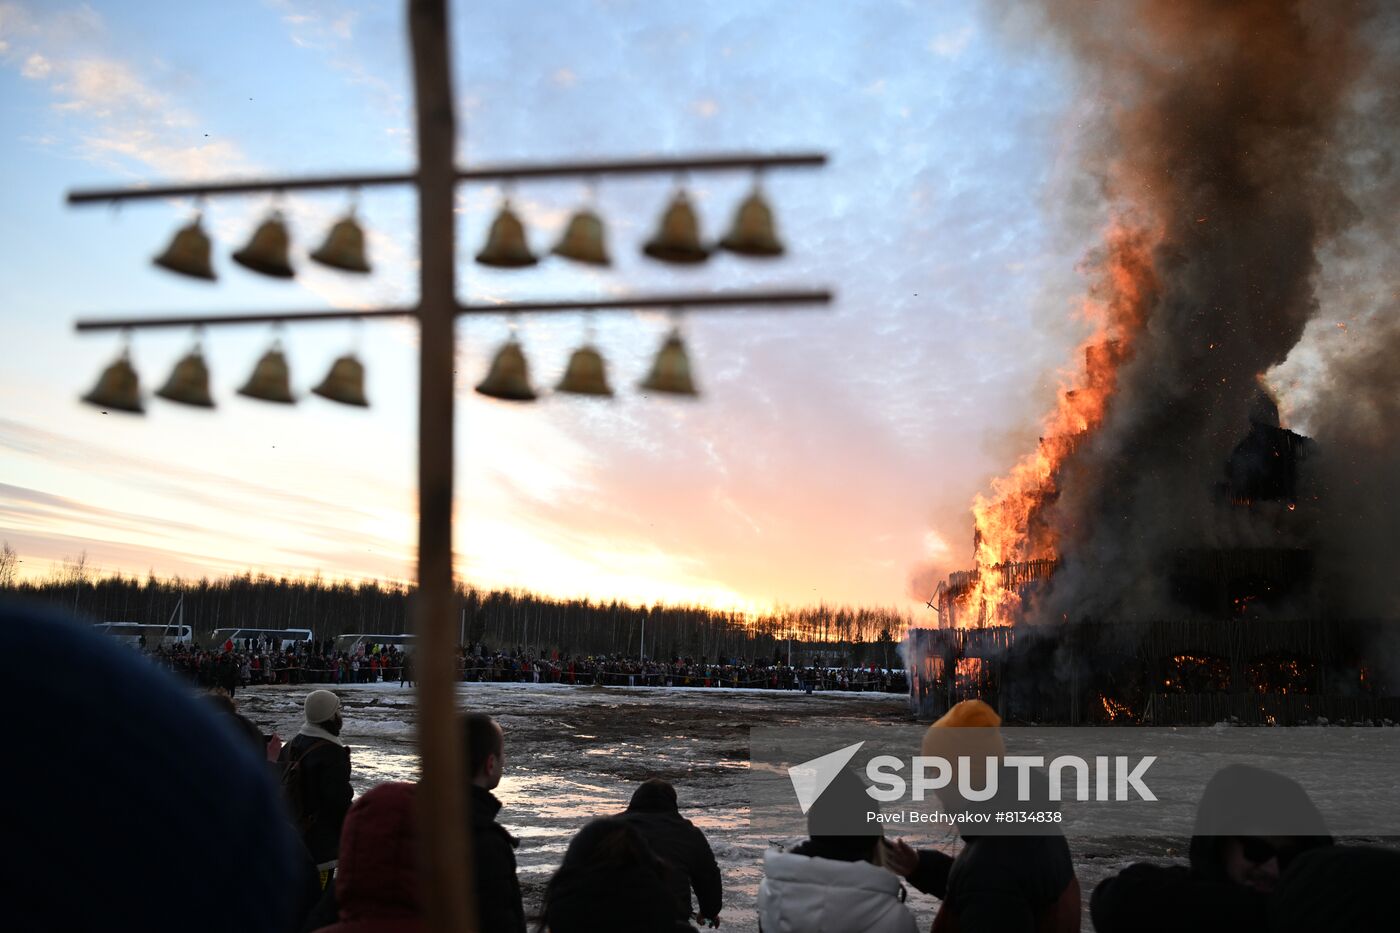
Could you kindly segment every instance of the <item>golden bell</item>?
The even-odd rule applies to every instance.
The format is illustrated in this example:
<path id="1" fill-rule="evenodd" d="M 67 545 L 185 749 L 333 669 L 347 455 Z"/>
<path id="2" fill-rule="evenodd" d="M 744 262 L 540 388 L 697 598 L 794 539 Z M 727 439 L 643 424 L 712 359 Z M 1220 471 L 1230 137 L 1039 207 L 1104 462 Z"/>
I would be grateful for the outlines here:
<path id="1" fill-rule="evenodd" d="M 474 390 L 486 396 L 509 401 L 532 401 L 538 397 L 529 383 L 527 363 L 520 345 L 513 337 L 495 355 L 486 378 Z"/>
<path id="2" fill-rule="evenodd" d="M 196 216 L 190 224 L 178 230 L 166 250 L 153 259 L 154 264 L 179 274 L 212 281 L 217 278 L 211 264 L 211 243 L 201 224 L 201 217 Z"/>
<path id="3" fill-rule="evenodd" d="M 295 399 L 290 390 L 289 369 L 285 357 L 278 346 L 275 345 L 261 357 L 247 383 L 237 391 L 240 395 L 260 400 L 285 404 L 295 403 Z"/>
<path id="4" fill-rule="evenodd" d="M 275 212 L 259 226 L 246 246 L 233 254 L 233 259 L 244 267 L 264 275 L 280 278 L 289 278 L 295 275 L 289 260 L 289 234 L 280 212 Z"/>
<path id="5" fill-rule="evenodd" d="M 606 267 L 611 264 L 606 248 L 603 225 L 601 219 L 592 211 L 585 209 L 573 215 L 560 242 L 552 250 L 553 254 L 579 262 Z"/>
<path id="6" fill-rule="evenodd" d="M 354 355 L 345 355 L 336 360 L 324 380 L 312 390 L 313 393 L 332 401 L 359 407 L 368 407 L 368 403 L 364 390 L 364 367 Z"/>
<path id="7" fill-rule="evenodd" d="M 324 265 L 344 271 L 360 273 L 369 273 L 371 269 L 366 257 L 364 232 L 352 213 L 334 224 L 322 246 L 310 255 L 311 259 Z"/>
<path id="8" fill-rule="evenodd" d="M 486 245 L 476 256 L 476 261 L 484 265 L 506 268 L 530 267 L 539 261 L 530 251 L 522 223 L 506 201 L 492 223 Z"/>
<path id="9" fill-rule="evenodd" d="M 130 362 L 128 353 L 124 350 L 118 360 L 105 368 L 96 385 L 82 400 L 101 408 L 136 413 L 143 413 L 144 409 L 140 398 L 138 377 Z"/>
<path id="10" fill-rule="evenodd" d="M 784 249 L 775 232 L 772 211 L 761 193 L 755 189 L 739 206 L 731 230 L 720 242 L 721 247 L 731 252 L 752 257 L 775 257 L 783 255 Z"/>
<path id="11" fill-rule="evenodd" d="M 684 190 L 679 190 L 664 213 L 657 233 L 644 247 L 645 254 L 659 260 L 672 263 L 691 264 L 702 262 L 708 257 L 710 251 L 701 244 L 697 218 Z"/>
<path id="12" fill-rule="evenodd" d="M 566 372 L 556 388 L 560 392 L 575 394 L 597 396 L 610 396 L 614 394 L 607 380 L 604 360 L 597 350 L 591 346 L 586 345 L 572 352 Z"/>
<path id="13" fill-rule="evenodd" d="M 209 386 L 209 373 L 200 349 L 196 347 L 179 361 L 165 384 L 156 394 L 161 397 L 177 403 L 199 407 L 210 408 L 214 407 Z"/>
<path id="14" fill-rule="evenodd" d="M 684 396 L 698 396 L 692 379 L 690 366 L 684 346 L 678 330 L 673 330 L 665 340 L 654 362 L 650 373 L 639 387 L 644 390 Z"/>

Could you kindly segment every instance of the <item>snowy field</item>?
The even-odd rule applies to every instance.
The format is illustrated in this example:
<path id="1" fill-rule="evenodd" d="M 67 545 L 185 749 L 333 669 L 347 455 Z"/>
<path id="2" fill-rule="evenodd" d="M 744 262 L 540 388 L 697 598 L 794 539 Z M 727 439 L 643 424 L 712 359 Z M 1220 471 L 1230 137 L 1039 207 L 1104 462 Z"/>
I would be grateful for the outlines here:
<path id="1" fill-rule="evenodd" d="M 505 805 L 499 820 L 522 842 L 517 853 L 527 915 L 537 914 L 545 883 L 558 864 L 569 840 L 589 819 L 621 811 L 638 783 L 655 775 L 676 784 L 683 813 L 706 832 L 721 867 L 724 887 L 723 930 L 757 931 L 756 900 L 763 851 L 772 843 L 795 844 L 800 838 L 770 840 L 750 833 L 744 781 L 748 758 L 747 727 L 755 726 L 910 721 L 908 700 L 899 694 L 803 693 L 738 689 L 624 689 L 525 684 L 462 684 L 458 690 L 462 708 L 490 713 L 507 733 L 506 776 L 496 792 Z M 415 713 L 411 691 L 392 684 L 340 686 L 357 795 L 383 780 L 416 780 L 418 764 L 413 734 Z M 1088 894 L 1102 877 L 1143 856 L 1184 856 L 1184 844 L 1158 839 L 1115 844 L 1072 842 L 1087 912 Z M 254 687 L 238 693 L 239 708 L 262 727 L 289 737 L 300 727 L 302 699 L 309 687 Z M 909 902 L 923 930 L 930 926 L 939 901 L 910 890 Z M 942 845 L 952 853 L 959 844 L 951 835 Z"/>

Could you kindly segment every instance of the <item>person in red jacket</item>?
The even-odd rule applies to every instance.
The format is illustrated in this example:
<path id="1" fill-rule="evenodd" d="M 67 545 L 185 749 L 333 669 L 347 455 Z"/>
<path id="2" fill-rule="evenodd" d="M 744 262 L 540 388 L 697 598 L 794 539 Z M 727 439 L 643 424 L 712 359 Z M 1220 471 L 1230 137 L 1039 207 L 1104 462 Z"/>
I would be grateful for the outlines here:
<path id="1" fill-rule="evenodd" d="M 350 808 L 342 832 L 333 899 L 329 898 L 318 908 L 317 916 L 333 907 L 337 922 L 318 928 L 318 933 L 416 933 L 423 928 L 415 846 L 413 806 L 415 785 L 408 783 L 384 783 L 363 794 Z"/>

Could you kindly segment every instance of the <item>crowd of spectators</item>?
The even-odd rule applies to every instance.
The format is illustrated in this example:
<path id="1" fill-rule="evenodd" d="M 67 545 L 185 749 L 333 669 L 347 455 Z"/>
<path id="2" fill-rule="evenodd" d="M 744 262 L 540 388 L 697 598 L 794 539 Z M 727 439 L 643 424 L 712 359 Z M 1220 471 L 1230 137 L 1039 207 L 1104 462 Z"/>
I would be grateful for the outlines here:
<path id="1" fill-rule="evenodd" d="M 819 657 L 806 666 L 791 666 L 781 661 L 676 657 L 669 660 L 645 659 L 618 655 L 562 656 L 557 652 L 515 650 L 499 651 L 478 643 L 458 650 L 459 679 L 470 682 L 522 682 L 593 686 L 731 688 L 908 693 L 907 673 L 871 665 L 827 664 Z M 157 662 L 205 687 L 222 687 L 232 693 L 240 686 L 267 684 L 344 684 L 386 682 L 412 684 L 411 652 L 396 646 L 365 645 L 363 652 L 336 651 L 332 641 L 309 641 L 284 648 L 253 641 L 205 649 L 186 644 L 165 645 L 150 652 Z"/>

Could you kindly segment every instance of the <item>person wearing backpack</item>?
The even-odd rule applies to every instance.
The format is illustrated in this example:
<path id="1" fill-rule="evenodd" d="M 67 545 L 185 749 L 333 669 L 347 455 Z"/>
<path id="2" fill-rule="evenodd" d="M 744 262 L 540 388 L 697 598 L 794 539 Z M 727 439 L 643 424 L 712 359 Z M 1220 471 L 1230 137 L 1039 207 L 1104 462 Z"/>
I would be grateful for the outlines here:
<path id="1" fill-rule="evenodd" d="M 307 694 L 304 707 L 305 722 L 296 736 L 284 746 L 279 756 L 282 767 L 282 785 L 295 823 L 322 876 L 323 885 L 328 881 L 336 865 L 342 824 L 353 799 L 353 790 L 350 783 L 351 765 L 349 750 L 340 738 L 343 723 L 338 695 L 322 689 Z"/>

